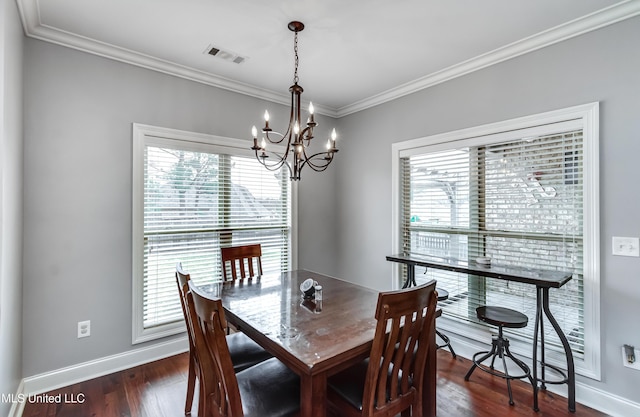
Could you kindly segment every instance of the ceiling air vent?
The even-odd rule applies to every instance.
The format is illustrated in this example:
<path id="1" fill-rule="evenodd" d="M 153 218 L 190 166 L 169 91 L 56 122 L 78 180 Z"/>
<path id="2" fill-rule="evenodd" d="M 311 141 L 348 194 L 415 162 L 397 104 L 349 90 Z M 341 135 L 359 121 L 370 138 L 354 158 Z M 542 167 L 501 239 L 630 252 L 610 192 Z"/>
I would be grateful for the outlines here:
<path id="1" fill-rule="evenodd" d="M 230 51 L 226 51 L 217 47 L 210 45 L 203 53 L 237 64 L 243 63 L 247 58 L 240 55 Z"/>

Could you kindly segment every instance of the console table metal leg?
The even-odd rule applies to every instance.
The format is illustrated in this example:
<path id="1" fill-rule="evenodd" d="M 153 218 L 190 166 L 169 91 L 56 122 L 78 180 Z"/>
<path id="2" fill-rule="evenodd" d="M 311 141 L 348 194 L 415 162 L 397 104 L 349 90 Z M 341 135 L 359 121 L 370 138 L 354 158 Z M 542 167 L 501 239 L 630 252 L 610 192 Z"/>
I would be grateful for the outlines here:
<path id="1" fill-rule="evenodd" d="M 534 395 L 534 405 L 533 407 L 536 412 L 539 410 L 538 403 L 538 379 L 537 375 L 538 367 L 538 362 L 537 358 L 538 350 L 538 336 L 541 322 L 542 322 L 542 296 L 540 288 L 536 287 L 536 301 L 537 305 L 536 310 L 536 314 L 534 328 L 533 350 L 532 367 L 532 375 Z"/>
<path id="2" fill-rule="evenodd" d="M 403 284 L 402 289 L 404 289 L 408 288 L 412 286 L 416 286 L 415 275 L 415 265 L 411 264 L 407 264 L 407 273 L 405 281 Z"/>
<path id="3" fill-rule="evenodd" d="M 543 309 L 546 316 L 556 332 L 560 339 L 565 352 L 567 364 L 567 374 L 568 396 L 568 407 L 570 412 L 575 412 L 576 408 L 575 395 L 575 370 L 572 352 L 567 338 L 551 312 L 549 306 L 549 288 L 542 288 L 543 300 Z"/>
<path id="4" fill-rule="evenodd" d="M 541 370 L 541 383 L 540 388 L 546 391 L 546 360 L 545 347 L 544 324 L 544 320 L 542 320 L 542 311 L 541 314 L 540 328 L 541 348 L 541 365 L 542 363 Z"/>
<path id="5" fill-rule="evenodd" d="M 540 372 L 541 371 L 540 385 L 538 389 L 546 390 L 546 356 L 544 328 L 543 309 L 543 301 L 544 297 L 542 288 L 536 287 L 537 295 L 537 320 L 539 320 L 540 349 L 540 359 L 539 363 L 541 366 Z M 536 363 L 537 368 L 538 363 Z M 538 346 L 536 343 L 536 347 Z"/>

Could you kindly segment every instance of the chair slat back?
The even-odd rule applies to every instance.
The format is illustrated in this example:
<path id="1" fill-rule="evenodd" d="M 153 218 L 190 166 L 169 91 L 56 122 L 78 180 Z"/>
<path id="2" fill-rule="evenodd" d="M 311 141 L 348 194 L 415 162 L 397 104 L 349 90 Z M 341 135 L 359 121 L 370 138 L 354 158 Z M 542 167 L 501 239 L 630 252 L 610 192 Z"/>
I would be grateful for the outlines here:
<path id="1" fill-rule="evenodd" d="M 181 305 L 187 329 L 188 338 L 190 350 L 190 354 L 195 356 L 195 348 L 193 338 L 193 334 L 194 330 L 193 325 L 186 307 L 186 299 L 185 301 L 186 294 L 189 290 L 188 283 L 190 280 L 190 275 L 183 268 L 181 263 L 176 264 L 176 280 L 178 287 Z"/>
<path id="2" fill-rule="evenodd" d="M 260 243 L 251 245 L 237 246 L 221 248 L 221 256 L 223 276 L 223 281 L 232 281 L 238 279 L 242 280 L 246 278 L 250 279 L 257 275 L 262 275 L 262 265 L 261 260 L 262 252 Z"/>
<path id="3" fill-rule="evenodd" d="M 430 283 L 409 289 L 379 293 L 376 313 L 377 325 L 370 357 L 363 398 L 363 415 L 394 415 L 410 407 L 414 414 L 422 408 L 422 397 L 424 373 L 427 356 L 432 339 L 431 335 L 435 330 L 435 313 L 437 298 L 435 290 L 435 280 Z"/>
<path id="4" fill-rule="evenodd" d="M 209 298 L 202 295 L 191 282 L 189 286 L 190 290 L 187 296 L 187 306 L 191 308 L 191 313 L 194 320 L 198 325 L 194 340 L 201 364 L 202 381 L 205 385 L 202 393 L 205 397 L 207 415 L 218 417 L 242 417 L 243 413 L 238 384 L 228 346 L 225 332 L 226 322 L 221 300 Z"/>

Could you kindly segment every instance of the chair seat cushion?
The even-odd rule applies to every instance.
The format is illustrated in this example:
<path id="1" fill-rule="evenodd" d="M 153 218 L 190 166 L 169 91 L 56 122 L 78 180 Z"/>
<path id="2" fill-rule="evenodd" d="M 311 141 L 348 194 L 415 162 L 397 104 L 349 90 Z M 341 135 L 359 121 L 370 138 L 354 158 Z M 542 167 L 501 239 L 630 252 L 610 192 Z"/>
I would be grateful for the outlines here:
<path id="1" fill-rule="evenodd" d="M 368 366 L 369 366 L 369 357 L 355 365 L 341 372 L 330 377 L 327 382 L 328 388 L 358 410 L 362 412 L 363 406 L 363 396 Z M 387 401 L 390 396 L 389 387 L 387 387 Z M 412 386 L 412 375 L 409 378 L 409 385 Z M 390 376 L 392 372 L 392 367 L 390 364 L 389 371 Z M 400 379 L 403 373 L 400 370 Z M 400 394 L 400 386 L 398 390 Z"/>
<path id="2" fill-rule="evenodd" d="M 244 413 L 245 417 L 286 417 L 298 415 L 300 404 L 300 378 L 277 359 L 271 358 L 236 374 Z"/>
<path id="3" fill-rule="evenodd" d="M 243 333 L 238 332 L 229 335 L 226 337 L 235 373 L 240 372 L 252 366 L 271 358 L 273 357 L 254 341 Z"/>
<path id="4" fill-rule="evenodd" d="M 363 406 L 363 394 L 367 371 L 369 363 L 369 359 L 367 359 L 341 372 L 330 377 L 327 382 L 328 388 L 358 410 L 362 412 Z"/>

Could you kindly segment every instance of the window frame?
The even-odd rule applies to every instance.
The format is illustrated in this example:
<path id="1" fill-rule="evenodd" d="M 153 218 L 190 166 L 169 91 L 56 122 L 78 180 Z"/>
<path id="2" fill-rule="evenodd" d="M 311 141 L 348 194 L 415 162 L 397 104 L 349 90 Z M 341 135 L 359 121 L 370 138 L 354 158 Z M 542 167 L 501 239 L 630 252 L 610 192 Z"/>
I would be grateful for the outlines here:
<path id="1" fill-rule="evenodd" d="M 392 228 L 391 249 L 394 254 L 402 251 L 401 221 L 401 158 L 421 153 L 472 146 L 518 137 L 520 131 L 524 129 L 528 132 L 543 131 L 546 125 L 561 123 L 579 124 L 583 130 L 584 171 L 583 206 L 583 256 L 585 353 L 583 359 L 576 358 L 576 373 L 597 380 L 601 380 L 600 303 L 600 227 L 599 204 L 599 102 L 586 104 L 469 128 L 413 139 L 392 144 Z M 442 327 L 467 338 L 486 342 L 488 335 L 487 329 L 480 326 L 461 325 L 454 320 L 441 317 Z M 391 284 L 394 289 L 399 287 L 402 269 L 400 265 L 394 265 Z M 564 367 L 561 356 L 550 354 L 550 361 Z M 521 352 L 525 356 L 531 357 L 531 346 Z"/>
<path id="2" fill-rule="evenodd" d="M 163 146 L 168 145 L 175 148 L 175 144 L 180 144 L 179 149 L 201 152 L 216 152 L 235 156 L 256 157 L 251 149 L 249 141 L 245 140 L 173 129 L 155 126 L 133 123 L 132 128 L 133 147 L 132 152 L 132 344 L 137 344 L 181 333 L 186 331 L 186 327 L 183 321 L 169 323 L 145 329 L 143 323 L 144 237 L 144 154 L 146 145 Z M 292 270 L 297 268 L 298 241 L 297 230 L 298 211 L 297 196 L 297 182 L 291 182 L 291 220 L 290 243 L 290 262 Z"/>

